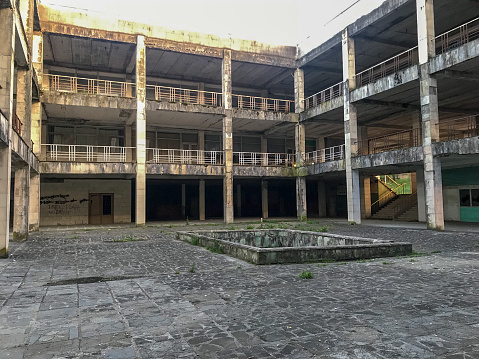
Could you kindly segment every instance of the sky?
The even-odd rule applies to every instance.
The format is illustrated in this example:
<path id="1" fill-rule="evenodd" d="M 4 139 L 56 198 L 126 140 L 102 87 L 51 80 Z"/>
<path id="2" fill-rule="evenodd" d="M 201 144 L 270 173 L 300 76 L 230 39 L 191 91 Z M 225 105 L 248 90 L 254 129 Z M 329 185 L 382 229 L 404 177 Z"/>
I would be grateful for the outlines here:
<path id="1" fill-rule="evenodd" d="M 194 0 L 51 0 L 40 0 L 44 5 L 57 6 L 74 11 L 88 11 L 103 17 L 107 16 L 126 20 L 162 26 L 174 30 L 185 30 L 217 35 L 223 38 L 235 38 L 258 41 L 274 45 L 299 45 L 304 53 L 317 46 L 341 30 L 350 23 L 380 5 L 385 0 Z"/>

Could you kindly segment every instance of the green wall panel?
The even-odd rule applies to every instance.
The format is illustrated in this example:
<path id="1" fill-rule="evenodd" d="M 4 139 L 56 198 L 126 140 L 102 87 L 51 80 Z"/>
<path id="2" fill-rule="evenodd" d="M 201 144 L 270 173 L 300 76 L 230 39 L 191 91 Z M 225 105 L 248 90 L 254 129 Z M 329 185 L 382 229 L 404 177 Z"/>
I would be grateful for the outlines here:
<path id="1" fill-rule="evenodd" d="M 479 207 L 461 207 L 460 210 L 460 220 L 463 222 L 479 222 Z"/>
<path id="2" fill-rule="evenodd" d="M 462 168 L 443 170 L 442 173 L 443 186 L 458 186 L 479 185 L 479 167 L 465 167 L 467 168 Z"/>

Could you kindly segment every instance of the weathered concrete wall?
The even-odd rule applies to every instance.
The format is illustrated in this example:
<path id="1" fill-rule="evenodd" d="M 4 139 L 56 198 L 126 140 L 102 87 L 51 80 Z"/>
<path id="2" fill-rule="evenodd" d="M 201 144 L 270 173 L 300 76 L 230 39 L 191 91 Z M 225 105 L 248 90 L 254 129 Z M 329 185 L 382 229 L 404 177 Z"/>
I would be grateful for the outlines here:
<path id="1" fill-rule="evenodd" d="M 386 166 L 391 165 L 406 164 L 419 163 L 423 161 L 423 154 L 422 147 L 411 147 L 413 148 L 408 148 L 374 154 L 365 155 L 354 157 L 352 159 L 352 167 L 356 169 L 365 168 Z"/>
<path id="2" fill-rule="evenodd" d="M 0 141 L 3 142 L 4 145 L 8 145 L 9 132 L 10 126 L 9 128 L 9 123 L 2 113 L 0 111 Z"/>
<path id="3" fill-rule="evenodd" d="M 282 177 L 295 177 L 297 174 L 297 169 L 292 167 L 280 167 L 272 166 L 268 167 L 254 166 L 233 166 L 233 176 L 236 177 Z"/>
<path id="4" fill-rule="evenodd" d="M 406 69 L 380 79 L 373 83 L 360 87 L 355 90 L 351 91 L 350 100 L 352 102 L 356 102 L 382 92 L 390 90 L 396 87 L 412 81 L 418 80 L 419 77 L 418 72 L 418 66 L 415 65 Z"/>
<path id="5" fill-rule="evenodd" d="M 30 166 L 32 170 L 38 173 L 39 167 L 39 162 L 37 157 L 33 155 L 29 147 L 23 140 L 15 131 L 11 131 L 11 137 L 12 153 L 15 157 L 15 162 L 20 161 Z"/>
<path id="6" fill-rule="evenodd" d="M 130 163 L 86 163 L 64 162 L 40 162 L 40 172 L 43 174 L 108 174 L 119 174 L 117 175 L 126 174 L 136 174 L 136 164 Z"/>
<path id="7" fill-rule="evenodd" d="M 270 64 L 276 66 L 295 67 L 296 47 L 290 46 L 274 46 L 260 43 L 256 41 L 251 41 L 236 39 L 225 39 L 209 34 L 167 29 L 162 27 L 122 20 L 100 18 L 90 14 L 78 13 L 50 8 L 38 3 L 39 16 L 42 30 L 48 32 L 125 42 L 136 43 L 136 35 L 142 35 L 146 38 L 145 44 L 149 47 L 154 47 L 199 55 L 203 55 L 222 58 L 222 48 L 229 48 L 233 50 L 232 56 L 233 60 Z"/>
<path id="8" fill-rule="evenodd" d="M 473 154 L 479 154 L 479 136 L 475 136 L 477 137 L 472 137 L 454 140 L 441 142 L 432 143 L 432 152 L 434 156 L 438 156 L 450 154 L 458 154 L 462 155 Z"/>
<path id="9" fill-rule="evenodd" d="M 445 221 L 460 221 L 460 214 L 459 189 L 453 188 L 443 187 L 443 194 L 444 216 Z"/>
<path id="10" fill-rule="evenodd" d="M 344 103 L 344 98 L 345 97 L 341 96 L 333 99 L 329 101 L 322 103 L 319 105 L 309 109 L 305 111 L 300 114 L 300 121 L 304 121 L 308 119 L 328 112 L 337 109 L 342 108 Z"/>
<path id="11" fill-rule="evenodd" d="M 308 175 L 318 175 L 320 174 L 333 172 L 344 171 L 346 169 L 344 160 L 335 160 L 337 161 L 332 161 L 328 162 L 313 164 L 315 165 L 310 165 L 307 167 L 308 173 Z"/>
<path id="12" fill-rule="evenodd" d="M 241 109 L 233 108 L 231 111 L 233 118 L 241 118 L 259 120 L 277 121 L 290 122 L 296 123 L 299 119 L 299 114 L 268 111 Z"/>
<path id="13" fill-rule="evenodd" d="M 200 165 L 178 164 L 146 164 L 146 173 L 149 175 L 183 175 L 206 176 L 222 176 L 224 173 L 224 166 L 208 165 Z"/>
<path id="14" fill-rule="evenodd" d="M 224 115 L 224 108 L 215 106 L 203 105 L 176 103 L 172 103 L 164 101 L 146 100 L 146 111 L 156 111 L 160 110 L 180 112 L 201 113 L 213 114 Z"/>
<path id="15" fill-rule="evenodd" d="M 136 110 L 136 98 L 131 98 L 119 97 L 115 96 L 97 95 L 80 94 L 52 91 L 45 91 L 41 96 L 41 103 L 52 104 L 87 107 L 102 108 Z"/>
<path id="16" fill-rule="evenodd" d="M 429 73 L 432 74 L 441 71 L 450 67 L 464 62 L 479 56 L 479 38 L 457 48 L 448 51 L 437 56 L 430 60 L 429 65 Z"/>
<path id="17" fill-rule="evenodd" d="M 115 223 L 131 223 L 131 182 L 127 180 L 107 180 L 75 179 L 65 179 L 64 181 L 51 183 L 41 183 L 40 212 L 40 226 L 61 225 L 88 224 L 88 219 L 89 193 L 113 193 L 113 211 Z"/>

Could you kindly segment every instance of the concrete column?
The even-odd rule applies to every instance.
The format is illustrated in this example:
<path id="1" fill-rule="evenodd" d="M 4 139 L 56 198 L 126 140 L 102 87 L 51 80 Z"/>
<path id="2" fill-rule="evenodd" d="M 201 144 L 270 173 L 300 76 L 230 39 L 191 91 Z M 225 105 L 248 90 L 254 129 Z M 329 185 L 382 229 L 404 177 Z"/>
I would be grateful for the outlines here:
<path id="1" fill-rule="evenodd" d="M 131 125 L 126 125 L 124 130 L 125 132 L 125 147 L 127 147 L 126 152 L 126 162 L 132 162 L 132 129 Z"/>
<path id="2" fill-rule="evenodd" d="M 203 164 L 204 163 L 204 159 L 205 141 L 205 135 L 204 131 L 198 131 L 198 151 L 199 149 L 198 158 L 198 162 L 199 164 Z"/>
<path id="3" fill-rule="evenodd" d="M 344 112 L 345 146 L 345 158 L 346 176 L 347 194 L 348 222 L 351 224 L 361 224 L 360 197 L 360 187 L 359 170 L 352 170 L 352 156 L 357 155 L 358 143 L 357 110 L 355 105 L 350 102 L 350 91 L 355 88 L 355 59 L 354 40 L 349 37 L 347 29 L 342 32 L 342 45 L 344 93 Z"/>
<path id="4" fill-rule="evenodd" d="M 262 153 L 266 154 L 268 151 L 267 142 L 268 144 L 267 136 L 266 138 L 263 134 L 261 137 L 261 153 Z M 262 164 L 263 166 L 267 166 L 268 164 L 268 160 L 267 156 L 264 155 L 262 158 Z"/>
<path id="5" fill-rule="evenodd" d="M 418 221 L 421 222 L 426 222 L 426 209 L 425 192 L 424 175 L 424 171 L 421 169 L 416 172 L 417 188 L 418 213 Z"/>
<path id="6" fill-rule="evenodd" d="M 15 29 L 14 18 L 12 9 L 6 8 L 0 10 L 0 45 L 0 77 L 0 109 L 10 122 L 13 109 L 14 77 L 14 59 L 15 37 Z M 0 145 L 0 257 L 7 257 L 9 246 L 9 228 L 10 206 L 11 165 L 11 151 L 10 134 L 6 146 Z M 9 133 L 11 133 L 11 126 L 9 126 Z"/>
<path id="7" fill-rule="evenodd" d="M 33 153 L 39 158 L 41 158 L 42 148 L 41 149 L 42 139 L 41 135 L 42 123 L 42 115 L 43 111 L 41 102 L 36 102 L 31 104 L 31 139 L 33 142 Z M 43 36 L 41 32 L 34 34 L 33 39 L 32 65 L 36 72 L 38 81 L 38 85 L 42 90 L 43 82 Z"/>
<path id="8" fill-rule="evenodd" d="M 319 180 L 318 183 L 318 213 L 319 217 L 327 217 L 326 196 L 327 196 L 326 191 L 326 186 L 324 181 Z"/>
<path id="9" fill-rule="evenodd" d="M 242 216 L 241 211 L 241 204 L 242 206 L 241 199 L 241 195 L 242 197 L 241 190 L 241 185 L 239 184 L 237 184 L 236 198 L 236 202 L 237 212 L 238 217 L 240 217 Z"/>
<path id="10" fill-rule="evenodd" d="M 267 219 L 269 216 L 268 196 L 268 181 L 266 180 L 262 180 L 261 184 L 262 202 L 262 217 L 263 219 Z"/>
<path id="11" fill-rule="evenodd" d="M 38 231 L 40 223 L 40 174 L 35 174 L 31 172 L 30 175 L 30 185 L 29 208 L 29 231 Z"/>
<path id="12" fill-rule="evenodd" d="M 138 34 L 137 38 L 136 61 L 136 84 L 137 106 L 136 131 L 136 154 L 137 158 L 136 189 L 136 226 L 144 226 L 146 222 L 146 106 L 146 50 L 144 36 Z"/>
<path id="13" fill-rule="evenodd" d="M 224 158 L 225 172 L 223 184 L 224 197 L 224 221 L 227 223 L 233 223 L 234 219 L 233 194 L 233 149 L 232 108 L 232 91 L 231 50 L 225 49 L 222 64 L 222 91 L 223 105 L 225 110 L 225 114 L 223 118 L 223 136 Z"/>
<path id="14" fill-rule="evenodd" d="M 369 176 L 365 178 L 364 179 L 362 183 L 363 184 L 362 189 L 362 199 L 363 199 L 361 203 L 362 204 L 361 209 L 361 217 L 363 218 L 367 218 L 371 217 L 371 181 Z"/>
<path id="15" fill-rule="evenodd" d="M 304 72 L 301 68 L 297 68 L 294 73 L 294 85 L 295 107 L 295 112 L 298 113 L 304 111 Z"/>
<path id="16" fill-rule="evenodd" d="M 296 182 L 296 196 L 297 216 L 298 220 L 303 221 L 307 220 L 307 212 L 306 189 L 306 179 L 305 174 L 302 167 L 304 162 L 305 144 L 305 126 L 301 123 L 297 123 L 295 127 L 296 162 L 297 171 Z"/>
<path id="17" fill-rule="evenodd" d="M 8 257 L 9 239 L 9 228 L 10 206 L 10 194 L 11 172 L 11 148 L 7 146 L 8 147 L 0 147 L 0 257 Z"/>
<path id="18" fill-rule="evenodd" d="M 17 68 L 17 82 L 16 105 L 16 113 L 18 117 L 23 124 L 21 132 L 21 136 L 24 140 L 28 146 L 31 146 L 31 122 L 32 100 L 32 72 L 30 67 L 25 69 L 23 68 Z"/>
<path id="19" fill-rule="evenodd" d="M 29 211 L 30 179 L 30 169 L 28 165 L 26 165 L 15 171 L 14 186 L 14 197 L 13 240 L 24 240 L 28 239 L 29 222 L 28 224 Z"/>
<path id="20" fill-rule="evenodd" d="M 432 143 L 439 141 L 439 117 L 437 87 L 437 82 L 436 78 L 429 74 L 429 67 L 428 60 L 435 56 L 434 31 L 434 12 L 432 0 L 417 0 L 418 45 L 419 57 L 419 70 L 422 136 L 422 142 L 424 157 L 424 174 L 426 217 L 426 221 L 428 229 L 444 230 L 444 211 L 443 206 L 442 183 L 441 164 L 440 159 L 433 156 L 432 149 Z"/>
<path id="21" fill-rule="evenodd" d="M 200 180 L 199 183 L 199 217 L 200 221 L 204 221 L 205 219 L 205 180 Z"/>
<path id="22" fill-rule="evenodd" d="M 186 186 L 185 184 L 181 184 L 181 207 L 182 217 L 185 218 L 186 218 Z"/>

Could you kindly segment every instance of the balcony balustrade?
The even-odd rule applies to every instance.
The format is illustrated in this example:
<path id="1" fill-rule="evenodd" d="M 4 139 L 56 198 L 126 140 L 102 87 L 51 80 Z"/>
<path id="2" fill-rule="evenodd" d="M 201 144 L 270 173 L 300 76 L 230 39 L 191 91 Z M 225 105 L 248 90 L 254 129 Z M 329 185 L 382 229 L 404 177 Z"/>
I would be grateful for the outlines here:
<path id="1" fill-rule="evenodd" d="M 440 54 L 463 45 L 469 42 L 479 38 L 479 18 L 470 21 L 435 37 L 436 54 Z"/>
<path id="2" fill-rule="evenodd" d="M 422 142 L 421 129 L 417 128 L 418 129 L 407 130 L 398 132 L 361 141 L 358 142 L 358 155 L 363 155 L 372 154 L 417 146 L 421 146 Z"/>
<path id="3" fill-rule="evenodd" d="M 47 83 L 50 91 L 64 92 L 85 94 L 94 95 L 102 95 L 124 97 L 128 97 L 130 98 L 135 96 L 134 92 L 135 84 L 131 83 L 106 80 L 75 77 L 49 74 L 44 74 L 44 83 Z"/>
<path id="4" fill-rule="evenodd" d="M 164 163 L 175 164 L 197 164 L 202 165 L 206 164 L 215 165 L 223 165 L 223 151 L 212 151 L 192 150 L 170 149 L 147 148 L 147 162 L 150 163 L 160 164 Z"/>
<path id="5" fill-rule="evenodd" d="M 132 162 L 136 148 L 132 147 L 108 146 L 73 145 L 51 144 L 43 144 L 42 147 L 46 152 L 46 161 L 86 162 Z"/>
<path id="6" fill-rule="evenodd" d="M 344 159 L 344 143 L 343 145 L 335 146 L 306 153 L 305 156 L 305 164 L 310 165 L 318 163 L 322 163 L 331 161 L 340 160 Z"/>
<path id="7" fill-rule="evenodd" d="M 285 113 L 294 112 L 294 101 L 289 100 L 268 98 L 249 96 L 239 95 L 233 94 L 232 97 L 233 103 L 233 107 L 235 108 L 266 111 L 283 112 Z"/>
<path id="8" fill-rule="evenodd" d="M 233 152 L 233 164 L 239 165 L 260 166 L 292 166 L 294 163 L 294 154 L 278 153 L 271 153 L 249 152 Z"/>
<path id="9" fill-rule="evenodd" d="M 343 95 L 343 83 L 341 82 L 334 85 L 311 96 L 307 97 L 304 101 L 304 108 L 307 109 L 312 108 L 326 102 Z"/>
<path id="10" fill-rule="evenodd" d="M 204 91 L 189 89 L 176 88 L 172 87 L 162 86 L 147 85 L 147 89 L 149 88 L 154 89 L 154 99 L 157 101 L 164 101 L 172 103 L 177 103 L 190 104 L 212 106 L 221 106 L 222 93 Z"/>

